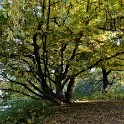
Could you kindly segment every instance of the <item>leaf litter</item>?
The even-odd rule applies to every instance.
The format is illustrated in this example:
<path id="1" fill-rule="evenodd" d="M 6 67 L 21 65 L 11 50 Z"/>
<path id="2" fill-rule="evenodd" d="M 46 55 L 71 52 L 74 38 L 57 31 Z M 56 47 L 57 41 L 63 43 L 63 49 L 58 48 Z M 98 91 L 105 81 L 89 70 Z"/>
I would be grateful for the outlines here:
<path id="1" fill-rule="evenodd" d="M 59 106 L 51 108 L 52 112 L 53 110 L 54 112 L 46 117 L 42 123 L 43 124 L 124 124 L 124 101 L 122 100 L 116 100 L 114 101 L 97 101 L 81 102 L 77 102 L 71 103 L 73 104 Z"/>

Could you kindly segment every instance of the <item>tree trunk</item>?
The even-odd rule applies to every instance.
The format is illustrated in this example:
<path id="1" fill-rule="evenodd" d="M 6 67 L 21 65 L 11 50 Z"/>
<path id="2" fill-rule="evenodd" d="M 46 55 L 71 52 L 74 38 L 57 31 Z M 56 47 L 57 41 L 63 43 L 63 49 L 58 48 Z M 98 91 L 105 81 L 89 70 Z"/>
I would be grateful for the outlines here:
<path id="1" fill-rule="evenodd" d="M 62 100 L 63 99 L 62 94 L 61 84 L 61 80 L 59 75 L 56 75 L 55 78 L 56 83 L 55 84 L 56 87 L 56 91 L 55 95 L 56 93 L 55 97 L 60 100 Z M 56 69 L 57 72 L 60 71 Z"/>
<path id="2" fill-rule="evenodd" d="M 102 68 L 103 80 L 103 92 L 107 92 L 107 89 L 106 91 L 107 88 L 108 83 L 109 85 L 107 74 L 108 76 L 108 74 L 105 69 Z"/>
<path id="3" fill-rule="evenodd" d="M 68 85 L 66 94 L 65 95 L 65 102 L 70 103 L 71 102 L 73 87 L 74 89 L 74 78 L 71 78 Z"/>

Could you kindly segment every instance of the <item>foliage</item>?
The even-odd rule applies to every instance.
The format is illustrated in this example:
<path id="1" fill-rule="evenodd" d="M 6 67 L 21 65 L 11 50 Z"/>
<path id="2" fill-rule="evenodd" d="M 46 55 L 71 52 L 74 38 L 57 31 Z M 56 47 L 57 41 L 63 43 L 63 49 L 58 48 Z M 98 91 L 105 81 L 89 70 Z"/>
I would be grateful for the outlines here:
<path id="1" fill-rule="evenodd" d="M 35 0 L 33 1 L 29 0 L 23 1 L 25 0 L 13 0 L 11 1 L 7 0 L 3 0 L 3 9 L 0 14 L 2 18 L 0 22 L 2 27 L 1 34 L 1 40 L 0 45 L 1 51 L 0 55 L 3 57 L 0 60 L 0 65 L 2 68 L 0 72 L 3 77 L 7 79 L 10 84 L 9 87 L 1 87 L 0 89 L 20 93 L 27 96 L 35 98 L 42 98 L 48 99 L 51 101 L 60 103 L 65 101 L 68 102 L 71 100 L 73 87 L 75 82 L 75 78 L 79 76 L 86 75 L 88 70 L 96 66 L 109 68 L 113 67 L 112 69 L 117 66 L 116 69 L 120 69 L 119 63 L 123 57 L 121 56 L 124 52 L 123 37 L 123 25 L 124 21 L 123 14 L 123 10 L 124 6 L 122 2 L 118 2 L 118 0 L 112 1 L 94 0 L 90 1 L 74 0 L 59 0 L 61 1 L 53 0 L 43 0 L 39 1 Z M 65 86 L 68 86 L 64 96 L 62 95 Z M 120 39 L 120 45 L 116 44 L 118 39 Z M 5 21 L 5 25 L 2 25 L 3 21 Z M 56 93 L 53 92 L 55 89 Z"/>
<path id="2" fill-rule="evenodd" d="M 0 114 L 0 123 L 3 124 L 23 124 L 21 123 L 29 124 L 38 123 L 38 121 L 41 121 L 46 115 L 47 108 L 51 105 L 50 103 L 46 101 L 38 100 L 29 99 L 17 98 L 19 99 L 11 100 L 6 104 L 5 105 L 9 107 L 4 111 L 1 111 Z"/>
<path id="3" fill-rule="evenodd" d="M 109 82 L 113 84 L 109 86 L 108 85 L 108 90 L 105 94 L 103 91 L 103 90 L 102 86 L 103 88 L 102 74 L 100 70 L 98 69 L 96 69 L 92 72 L 91 72 L 89 76 L 84 76 L 84 77 L 79 79 L 76 84 L 74 90 L 73 95 L 73 99 L 76 100 L 85 100 L 87 99 L 92 100 L 94 99 L 99 100 L 103 99 L 104 100 L 113 100 L 122 99 L 120 100 L 124 99 L 124 91 L 123 87 L 124 87 L 123 81 L 123 77 L 122 79 L 119 78 L 123 76 L 123 72 L 111 72 L 108 77 Z M 113 77 L 114 75 L 114 79 Z"/>
<path id="4" fill-rule="evenodd" d="M 111 88 L 115 90 L 111 90 L 107 93 L 104 93 L 100 91 L 97 91 L 91 95 L 84 94 L 80 92 L 73 92 L 73 98 L 74 102 L 76 99 L 77 101 L 84 100 L 84 101 L 87 100 L 124 100 L 124 89 L 120 89 L 116 90 L 113 88 Z"/>

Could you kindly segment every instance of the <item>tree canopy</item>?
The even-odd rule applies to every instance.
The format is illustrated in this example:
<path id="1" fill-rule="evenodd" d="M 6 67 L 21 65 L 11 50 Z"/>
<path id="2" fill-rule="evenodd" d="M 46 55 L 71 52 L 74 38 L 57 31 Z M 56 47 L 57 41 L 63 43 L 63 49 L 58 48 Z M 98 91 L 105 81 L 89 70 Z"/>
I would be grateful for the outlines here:
<path id="1" fill-rule="evenodd" d="M 21 93 L 25 95 L 37 98 L 43 98 L 48 99 L 54 102 L 59 102 L 63 101 L 69 102 L 71 98 L 72 91 L 74 86 L 75 78 L 84 74 L 88 73 L 88 70 L 94 67 L 111 68 L 118 69 L 120 65 L 120 60 L 123 66 L 123 62 L 124 45 L 123 40 L 124 38 L 123 34 L 124 28 L 124 15 L 123 17 L 124 7 L 123 0 L 110 0 L 108 1 L 100 0 L 35 0 L 3 0 L 2 5 L 4 6 L 0 11 L 0 17 L 1 15 L 0 23 L 1 27 L 0 32 L 0 43 L 1 51 L 0 56 L 2 56 L 0 60 L 1 71 L 1 75 L 9 81 L 10 86 L 1 88 L 3 90 L 9 90 L 9 91 Z"/>

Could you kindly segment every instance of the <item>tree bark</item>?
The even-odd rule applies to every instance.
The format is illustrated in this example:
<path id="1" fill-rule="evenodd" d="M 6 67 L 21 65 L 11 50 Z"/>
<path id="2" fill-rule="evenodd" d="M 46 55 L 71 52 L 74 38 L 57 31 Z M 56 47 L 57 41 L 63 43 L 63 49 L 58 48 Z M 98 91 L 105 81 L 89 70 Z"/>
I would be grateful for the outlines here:
<path id="1" fill-rule="evenodd" d="M 65 102 L 70 103 L 71 102 L 73 87 L 74 89 L 74 78 L 71 78 L 68 85 L 66 94 L 65 95 Z"/>
<path id="2" fill-rule="evenodd" d="M 110 69 L 107 73 L 106 69 L 102 68 L 103 80 L 103 92 L 107 92 L 107 88 L 108 84 L 110 84 L 108 80 L 108 76 L 111 71 Z"/>
<path id="3" fill-rule="evenodd" d="M 103 80 L 103 92 L 106 92 L 107 85 L 108 83 L 107 74 L 106 70 L 102 68 Z"/>

